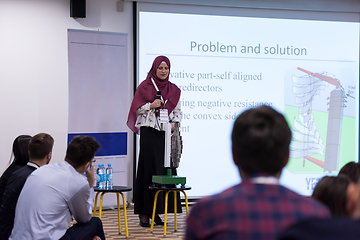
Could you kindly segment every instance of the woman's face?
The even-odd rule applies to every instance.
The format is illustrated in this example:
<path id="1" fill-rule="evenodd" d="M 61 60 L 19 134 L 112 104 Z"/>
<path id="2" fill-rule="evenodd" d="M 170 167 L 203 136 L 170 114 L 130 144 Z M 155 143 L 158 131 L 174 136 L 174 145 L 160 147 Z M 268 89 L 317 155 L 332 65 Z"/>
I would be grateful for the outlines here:
<path id="1" fill-rule="evenodd" d="M 161 80 L 165 80 L 168 77 L 169 73 L 169 69 L 168 65 L 164 62 L 162 62 L 158 67 L 156 72 L 156 76 Z"/>

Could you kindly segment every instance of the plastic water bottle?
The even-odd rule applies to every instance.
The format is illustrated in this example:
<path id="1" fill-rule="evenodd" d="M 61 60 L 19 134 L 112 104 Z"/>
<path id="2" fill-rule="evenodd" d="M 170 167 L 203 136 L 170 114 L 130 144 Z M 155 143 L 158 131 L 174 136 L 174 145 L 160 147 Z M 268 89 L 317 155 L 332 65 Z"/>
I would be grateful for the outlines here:
<path id="1" fill-rule="evenodd" d="M 108 189 L 112 189 L 113 185 L 113 169 L 110 163 L 109 163 L 107 168 L 106 169 L 106 188 Z"/>
<path id="2" fill-rule="evenodd" d="M 98 166 L 95 172 L 96 187 L 98 188 L 99 187 L 100 179 L 99 171 L 100 171 L 101 164 L 98 164 Z"/>
<path id="3" fill-rule="evenodd" d="M 98 165 L 97 172 L 97 188 L 101 189 L 105 189 L 105 183 L 106 185 L 105 178 L 105 170 L 104 163 L 103 165 L 102 163 Z"/>

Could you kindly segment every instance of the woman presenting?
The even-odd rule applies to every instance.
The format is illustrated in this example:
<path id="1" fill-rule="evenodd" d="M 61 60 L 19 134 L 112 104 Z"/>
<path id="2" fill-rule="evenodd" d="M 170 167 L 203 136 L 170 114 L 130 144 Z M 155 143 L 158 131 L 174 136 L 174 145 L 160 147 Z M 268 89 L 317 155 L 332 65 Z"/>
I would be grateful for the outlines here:
<path id="1" fill-rule="evenodd" d="M 167 175 L 167 171 L 164 166 L 164 156 L 165 134 L 162 128 L 159 117 L 161 115 L 167 114 L 169 120 L 172 124 L 172 131 L 174 128 L 174 122 L 180 122 L 182 115 L 179 101 L 181 90 L 174 84 L 169 82 L 170 62 L 168 58 L 164 56 L 157 56 L 154 61 L 146 79 L 139 85 L 135 93 L 129 112 L 127 124 L 130 129 L 136 133 L 140 134 L 140 151 L 134 193 L 134 213 L 139 215 L 140 221 L 140 225 L 144 227 L 150 227 L 150 217 L 152 213 L 155 191 L 148 190 L 152 183 L 152 175 Z M 159 194 L 158 199 L 155 218 L 155 223 L 159 225 L 164 224 L 158 214 L 164 213 L 164 196 Z M 181 207 L 179 203 L 177 212 L 181 212 Z M 173 175 L 177 171 L 173 168 Z M 174 201 L 169 198 L 169 202 Z M 161 91 L 161 97 L 158 95 Z"/>

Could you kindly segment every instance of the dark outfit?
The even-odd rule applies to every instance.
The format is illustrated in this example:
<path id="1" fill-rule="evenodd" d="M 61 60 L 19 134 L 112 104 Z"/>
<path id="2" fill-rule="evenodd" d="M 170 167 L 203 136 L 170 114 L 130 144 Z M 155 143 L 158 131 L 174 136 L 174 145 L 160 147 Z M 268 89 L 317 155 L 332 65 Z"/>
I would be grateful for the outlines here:
<path id="1" fill-rule="evenodd" d="M 18 170 L 13 173 L 9 179 L 5 189 L 2 203 L 0 209 L 0 240 L 6 240 L 10 237 L 13 226 L 14 225 L 15 211 L 18 198 L 27 178 L 33 171 L 38 168 L 34 166 L 30 166 L 35 163 L 27 163 L 31 165 L 24 166 Z"/>
<path id="2" fill-rule="evenodd" d="M 322 204 L 312 199 L 301 196 L 284 187 L 277 184 L 262 184 L 254 183 L 249 179 L 245 179 L 241 183 L 226 190 L 219 194 L 204 198 L 194 205 L 187 220 L 186 240 L 203 240 L 207 239 L 216 240 L 231 240 L 235 239 L 256 240 L 275 240 L 280 232 L 296 222 L 306 219 L 315 218 L 330 218 L 330 211 Z"/>
<path id="3" fill-rule="evenodd" d="M 140 129 L 140 151 L 136 181 L 134 185 L 134 213 L 142 215 L 145 214 L 150 215 L 152 212 L 155 192 L 148 189 L 152 184 L 152 175 L 167 175 L 167 171 L 164 167 L 164 152 L 165 136 L 164 131 L 160 131 L 155 124 L 156 119 L 154 109 L 150 109 L 150 105 L 156 98 L 158 89 L 160 91 L 163 102 L 162 109 L 167 109 L 169 114 L 173 113 L 179 102 L 181 91 L 176 85 L 168 81 L 169 75 L 164 79 L 160 79 L 156 73 L 159 66 L 162 62 L 166 63 L 170 71 L 170 62 L 168 58 L 164 56 L 158 56 L 154 61 L 146 79 L 139 85 L 135 93 L 129 112 L 127 124 L 132 131 L 139 134 L 138 126 Z M 158 204 L 156 209 L 157 213 L 164 213 L 165 193 L 160 193 L 158 197 Z M 142 116 L 138 114 L 138 110 L 147 105 L 146 111 L 151 115 Z M 169 212 L 173 212 L 173 194 L 169 194 Z M 177 194 L 178 206 L 178 212 L 181 212 L 180 198 L 180 194 Z M 144 116 L 146 124 L 140 124 L 136 122 Z M 175 169 L 172 174 L 176 174 Z"/>
<path id="4" fill-rule="evenodd" d="M 24 166 L 25 165 L 19 165 L 11 164 L 5 171 L 1 177 L 0 180 L 0 203 L 1 205 L 2 201 L 6 185 L 7 185 L 8 180 L 13 172 L 14 172 L 18 170 Z"/>
<path id="5" fill-rule="evenodd" d="M 146 214 L 151 215 L 153 208 L 154 199 L 156 191 L 149 190 L 149 188 L 152 184 L 152 175 L 167 175 L 167 170 L 164 166 L 164 154 L 165 132 L 156 130 L 156 129 L 149 127 L 140 127 L 140 151 L 135 189 L 134 204 L 134 214 Z M 165 199 L 165 195 L 163 191 L 158 196 L 156 212 L 158 214 L 164 214 Z M 169 194 L 168 212 L 174 212 L 173 205 L 174 201 L 173 194 Z M 178 213 L 182 212 L 181 207 L 180 195 L 177 193 L 177 211 Z M 174 168 L 172 174 L 176 176 L 176 171 Z"/>
<path id="6" fill-rule="evenodd" d="M 96 235 L 102 239 L 105 239 L 105 236 L 103 228 L 102 221 L 97 217 L 92 217 L 89 222 L 83 223 L 77 223 L 67 230 L 65 234 L 60 240 L 89 240 L 93 238 Z"/>
<path id="7" fill-rule="evenodd" d="M 278 240 L 330 240 L 360 240 L 360 220 L 346 219 L 332 218 L 334 219 L 313 219 L 304 221 L 294 225 L 286 230 L 279 236 Z"/>

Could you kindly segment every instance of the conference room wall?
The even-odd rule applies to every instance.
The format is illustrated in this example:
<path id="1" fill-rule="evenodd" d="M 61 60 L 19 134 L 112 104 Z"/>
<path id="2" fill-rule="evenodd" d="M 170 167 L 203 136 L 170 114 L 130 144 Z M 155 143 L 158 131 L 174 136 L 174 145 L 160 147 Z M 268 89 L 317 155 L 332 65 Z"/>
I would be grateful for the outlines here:
<path id="1" fill-rule="evenodd" d="M 74 29 L 126 33 L 128 34 L 128 76 L 129 104 L 133 91 L 133 33 L 132 0 L 125 0 L 123 13 L 117 11 L 117 0 L 87 0 L 87 15 L 85 19 L 74 19 L 70 17 L 70 0 L 0 0 L 0 110 L 2 118 L 0 129 L 0 173 L 7 168 L 10 158 L 12 143 L 15 137 L 21 134 L 28 134 L 33 135 L 40 132 L 47 132 L 55 138 L 52 164 L 63 160 L 67 142 L 68 124 L 68 62 L 67 29 Z M 293 9 L 306 10 L 320 10 L 327 6 L 326 11 L 342 11 L 359 12 L 359 4 L 351 0 L 338 0 L 276 1 L 260 1 L 230 0 L 218 1 L 214 0 L 202 1 L 185 0 L 180 2 L 187 4 L 218 6 L 274 9 L 279 8 Z M 129 130 L 128 139 L 128 149 L 129 159 L 133 159 L 133 135 Z M 179 3 L 175 0 L 143 0 L 140 2 Z M 132 163 L 128 163 L 128 173 L 132 173 Z M 310 9 L 303 9 L 306 5 Z M 132 176 L 128 176 L 131 183 Z"/>
<path id="2" fill-rule="evenodd" d="M 128 34 L 128 92 L 133 92 L 132 6 L 132 2 L 124 2 L 124 12 L 117 12 L 117 0 L 87 0 L 86 19 L 75 19 L 70 17 L 70 0 L 0 0 L 0 6 L 0 108 L 1 116 L 0 133 L 0 174 L 8 167 L 13 141 L 18 135 L 23 134 L 33 135 L 42 132 L 50 133 L 55 139 L 52 163 L 63 161 L 67 145 L 68 123 L 68 60 L 67 29 L 72 29 L 124 33 Z M 132 141 L 133 134 L 129 130 L 128 137 L 128 150 L 129 160 L 127 172 L 129 173 L 128 182 L 132 183 Z M 132 94 L 129 94 L 129 104 L 132 99 Z"/>

